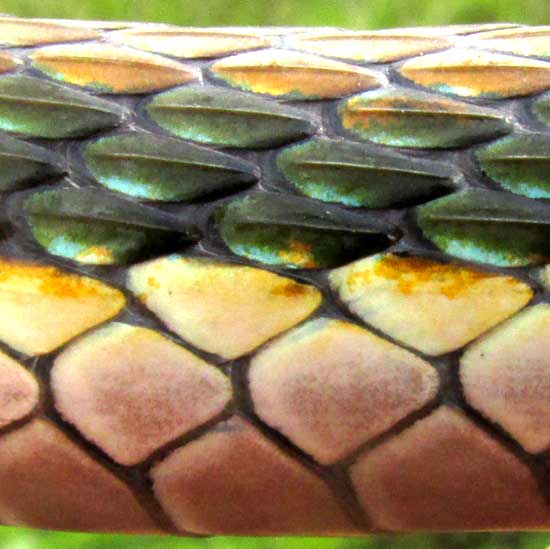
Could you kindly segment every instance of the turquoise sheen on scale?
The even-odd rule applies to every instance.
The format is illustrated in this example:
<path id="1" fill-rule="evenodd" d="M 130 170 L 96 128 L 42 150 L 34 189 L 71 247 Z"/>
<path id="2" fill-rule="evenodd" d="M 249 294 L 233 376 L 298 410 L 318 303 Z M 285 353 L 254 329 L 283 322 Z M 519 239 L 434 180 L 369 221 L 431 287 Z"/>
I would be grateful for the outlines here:
<path id="1" fill-rule="evenodd" d="M 484 172 L 492 179 L 501 185 L 504 189 L 533 198 L 550 198 L 550 134 L 520 134 L 509 136 L 488 145 L 477 151 L 476 155 Z"/>
<path id="2" fill-rule="evenodd" d="M 509 133 L 512 128 L 510 121 L 496 110 L 466 102 L 420 91 L 402 88 L 383 88 L 351 97 L 340 104 L 338 110 L 343 127 L 356 137 L 384 145 L 399 147 L 438 149 L 461 147 L 500 136 Z"/>
<path id="3" fill-rule="evenodd" d="M 187 86 L 165 92 L 158 95 L 146 105 L 145 110 L 152 120 L 173 135 L 201 143 L 240 148 L 266 148 L 284 144 L 310 135 L 315 132 L 315 126 L 308 116 L 299 110 L 252 94 L 210 86 Z"/>
<path id="4" fill-rule="evenodd" d="M 130 202 L 117 196 L 111 196 L 91 187 L 79 189 L 72 187 L 36 191 L 23 201 L 23 212 L 34 238 L 52 254 L 73 260 L 77 262 L 104 265 L 126 263 L 156 249 L 161 249 L 169 242 L 194 240 L 199 235 L 174 217 L 149 207 Z"/>
<path id="5" fill-rule="evenodd" d="M 225 154 L 167 137 L 141 132 L 132 132 L 105 137 L 84 146 L 83 153 L 87 168 L 100 183 L 111 190 L 116 191 L 145 200 L 166 201 L 188 201 L 221 192 L 231 191 L 255 182 L 259 176 L 259 171 L 255 165 Z"/>
<path id="6" fill-rule="evenodd" d="M 550 205 L 521 197 L 495 191 L 476 189 L 471 189 L 436 200 L 418 208 L 417 213 L 418 222 L 423 232 L 437 247 L 450 254 L 463 259 L 504 267 L 516 267 L 537 264 L 550 260 Z"/>
<path id="7" fill-rule="evenodd" d="M 292 268 L 324 268 L 341 264 L 362 253 L 373 253 L 388 246 L 392 240 L 397 240 L 399 233 L 394 226 L 363 215 L 351 213 L 334 206 L 326 206 L 319 210 L 315 201 L 283 194 L 257 193 L 240 200 L 234 200 L 217 211 L 217 223 L 222 239 L 234 253 L 263 263 L 286 266 Z"/>
<path id="8" fill-rule="evenodd" d="M 46 80 L 24 75 L 5 75 L 0 78 L 0 130 L 31 137 L 50 138 L 68 138 L 85 136 L 101 130 L 109 129 L 118 125 L 128 112 L 117 104 Z"/>
<path id="9" fill-rule="evenodd" d="M 278 155 L 276 163 L 285 176 L 303 194 L 322 201 L 339 203 L 349 206 L 362 206 L 372 208 L 381 208 L 414 202 L 421 202 L 433 197 L 450 192 L 457 186 L 454 182 L 459 174 L 444 164 L 422 160 L 385 152 L 360 144 L 342 140 L 319 138 L 289 147 Z"/>

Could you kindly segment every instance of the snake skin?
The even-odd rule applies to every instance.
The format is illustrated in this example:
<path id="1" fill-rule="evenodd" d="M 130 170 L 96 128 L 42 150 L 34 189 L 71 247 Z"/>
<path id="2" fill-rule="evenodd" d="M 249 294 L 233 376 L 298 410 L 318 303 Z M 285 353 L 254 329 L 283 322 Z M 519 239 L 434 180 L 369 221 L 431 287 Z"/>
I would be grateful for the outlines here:
<path id="1" fill-rule="evenodd" d="M 30 20 L 4 16 L 0 26 L 0 523 L 51 529 L 203 535 L 363 535 L 373 532 L 549 529 L 550 518 L 550 93 L 550 27 L 525 27 L 511 24 L 469 25 L 359 32 L 328 28 L 192 28 L 120 22 Z"/>

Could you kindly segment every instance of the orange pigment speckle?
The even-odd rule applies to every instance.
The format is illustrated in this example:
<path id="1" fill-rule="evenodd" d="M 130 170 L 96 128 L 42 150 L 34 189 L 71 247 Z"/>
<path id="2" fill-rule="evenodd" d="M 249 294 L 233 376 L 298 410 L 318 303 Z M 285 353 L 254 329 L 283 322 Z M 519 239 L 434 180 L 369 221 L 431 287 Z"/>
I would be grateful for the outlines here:
<path id="1" fill-rule="evenodd" d="M 303 295 L 311 289 L 307 286 L 288 280 L 272 288 L 271 294 L 279 296 L 281 295 L 287 297 L 297 297 Z"/>
<path id="2" fill-rule="evenodd" d="M 359 289 L 366 287 L 370 283 L 371 279 L 371 274 L 370 270 L 363 270 L 361 271 L 355 271 L 350 274 L 347 279 L 347 284 L 349 291 L 353 292 Z"/>
<path id="3" fill-rule="evenodd" d="M 110 264 L 113 260 L 113 256 L 110 250 L 103 246 L 91 246 L 84 251 L 77 255 L 77 259 L 82 261 L 91 260 L 97 264 Z"/>
<path id="4" fill-rule="evenodd" d="M 283 261 L 301 266 L 305 268 L 314 268 L 318 267 L 318 263 L 315 260 L 312 253 L 312 246 L 301 241 L 295 240 L 290 240 L 288 243 L 288 249 L 279 251 L 279 256 Z"/>
<path id="5" fill-rule="evenodd" d="M 156 278 L 152 276 L 149 276 L 147 279 L 147 285 L 151 288 L 158 289 L 160 288 L 160 284 Z"/>
<path id="6" fill-rule="evenodd" d="M 93 279 L 82 277 L 61 271 L 54 266 L 44 266 L 12 260 L 0 259 L 0 285 L 17 285 L 35 288 L 39 293 L 66 298 L 74 298 L 93 297 L 104 294 L 108 291 L 116 291 Z"/>
<path id="7" fill-rule="evenodd" d="M 348 280 L 348 286 L 352 292 L 357 285 L 364 286 L 368 285 L 372 275 L 394 281 L 397 285 L 397 289 L 402 293 L 408 295 L 419 289 L 423 284 L 436 284 L 440 293 L 450 299 L 454 299 L 464 292 L 470 289 L 472 285 L 481 280 L 495 277 L 491 274 L 471 270 L 455 265 L 435 263 L 418 257 L 400 257 L 390 254 L 380 259 L 372 269 L 352 273 Z M 509 279 L 510 283 L 516 284 L 515 279 Z"/>

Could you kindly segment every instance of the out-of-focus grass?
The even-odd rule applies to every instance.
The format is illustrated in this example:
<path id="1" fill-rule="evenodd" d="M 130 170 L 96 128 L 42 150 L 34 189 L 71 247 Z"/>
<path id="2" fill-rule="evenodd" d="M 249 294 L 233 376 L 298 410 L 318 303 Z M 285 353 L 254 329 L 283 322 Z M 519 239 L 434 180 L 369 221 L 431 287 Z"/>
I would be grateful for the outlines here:
<path id="1" fill-rule="evenodd" d="M 550 3 L 546 0 L 401 0 L 252 0 L 245 1 L 223 0 L 0 0 L 0 12 L 23 16 L 154 21 L 197 26 L 230 25 L 315 25 L 357 28 L 377 28 L 420 25 L 436 25 L 475 22 L 508 21 L 530 24 L 550 24 Z M 522 534 L 474 534 L 395 536 L 376 536 L 360 539 L 287 538 L 207 538 L 201 539 L 73 534 L 46 532 L 14 528 L 0 527 L 0 549 L 546 549 L 550 544 L 550 533 Z"/>
<path id="2" fill-rule="evenodd" d="M 545 549 L 550 543 L 550 534 L 479 534 L 392 536 L 373 536 L 361 539 L 299 538 L 247 538 L 225 537 L 199 538 L 152 537 L 113 535 L 69 534 L 38 531 L 14 528 L 3 528 L 1 531 L 0 544 L 1 549 Z"/>
<path id="3" fill-rule="evenodd" d="M 0 11 L 29 16 L 159 21 L 189 25 L 323 25 L 356 28 L 372 28 L 415 25 L 497 21 L 514 21 L 533 24 L 550 23 L 550 3 L 546 0 L 318 0 L 249 0 L 245 1 L 227 0 L 58 0 L 0 0 Z"/>

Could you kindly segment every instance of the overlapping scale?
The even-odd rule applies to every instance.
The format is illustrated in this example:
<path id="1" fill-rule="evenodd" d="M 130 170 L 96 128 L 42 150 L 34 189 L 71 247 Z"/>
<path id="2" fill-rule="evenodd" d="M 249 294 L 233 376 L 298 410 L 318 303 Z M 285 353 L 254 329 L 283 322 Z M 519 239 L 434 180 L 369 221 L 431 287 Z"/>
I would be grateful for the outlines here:
<path id="1" fill-rule="evenodd" d="M 0 130 L 27 136 L 53 139 L 78 137 L 92 134 L 97 131 L 112 128 L 119 124 L 128 111 L 115 103 L 91 96 L 85 93 L 42 79 L 24 75 L 6 75 L 0 77 Z"/>
<path id="2" fill-rule="evenodd" d="M 95 39 L 99 38 L 100 34 L 92 28 L 83 27 L 70 24 L 66 21 L 58 20 L 45 20 L 0 16 L 0 45 L 13 46 L 29 46 L 65 42 L 71 42 Z"/>
<path id="3" fill-rule="evenodd" d="M 362 259 L 330 272 L 330 286 L 340 299 L 353 314 L 398 342 L 429 355 L 441 355 L 458 349 L 522 309 L 533 296 L 533 290 L 525 283 L 512 277 L 433 260 L 423 257 L 392 254 L 388 253 Z"/>
<path id="4" fill-rule="evenodd" d="M 320 291 L 312 285 L 300 283 L 292 279 L 245 265 L 226 263 L 202 257 L 198 258 L 170 255 L 131 267 L 128 274 L 127 285 L 130 290 L 175 333 L 198 348 L 228 359 L 233 359 L 250 352 L 273 337 L 304 320 L 320 306 L 322 299 Z"/>
<path id="5" fill-rule="evenodd" d="M 316 475 L 300 463 L 283 452 L 247 420 L 236 415 L 189 444 L 179 448 L 153 467 L 151 474 L 155 493 L 168 514 L 180 529 L 202 534 L 274 535 L 299 533 L 336 535 L 356 532 L 356 528 L 343 511 L 327 485 Z"/>
<path id="6" fill-rule="evenodd" d="M 64 170 L 62 157 L 48 150 L 5 135 L 0 135 L 0 192 L 12 191 L 28 187 L 50 177 L 62 174 Z"/>
<path id="7" fill-rule="evenodd" d="M 25 221 L 36 241 L 51 254 L 73 260 L 80 263 L 102 265 L 123 264 L 148 254 L 155 250 L 162 250 L 171 242 L 187 243 L 199 237 L 195 228 L 186 221 L 152 208 L 138 204 L 116 196 L 105 193 L 98 189 L 66 187 L 39 191 L 22 200 L 22 208 Z M 14 203 L 13 212 L 15 217 L 18 209 Z"/>
<path id="8" fill-rule="evenodd" d="M 526 309 L 519 314 L 469 346 L 461 359 L 460 376 L 466 398 L 469 403 L 492 421 L 499 424 L 519 442 L 528 452 L 539 453 L 547 450 L 550 445 L 550 432 L 547 426 L 550 410 L 545 395 L 550 385 L 548 343 L 550 339 L 550 304 L 540 303 Z"/>
<path id="9" fill-rule="evenodd" d="M 16 350 L 27 355 L 37 355 L 51 352 L 82 332 L 113 317 L 125 307 L 125 297 L 120 291 L 95 279 L 74 274 L 46 264 L 0 258 L 0 309 L 4 312 L 0 317 L 0 340 Z"/>
<path id="10" fill-rule="evenodd" d="M 56 406 L 65 419 L 75 425 L 85 437 L 94 442 L 116 461 L 125 465 L 132 465 L 146 459 L 153 451 L 220 414 L 231 398 L 231 387 L 228 378 L 213 366 L 203 361 L 185 349 L 150 329 L 115 322 L 94 331 L 68 347 L 56 358 L 52 372 L 52 385 Z M 116 409 L 110 407 L 114 401 L 118 403 Z"/>
<path id="11" fill-rule="evenodd" d="M 211 73 L 237 88 L 263 94 L 300 100 L 326 99 L 339 97 L 363 90 L 377 88 L 385 83 L 386 79 L 383 75 L 364 68 L 308 54 L 288 50 L 268 49 L 229 57 L 214 63 L 211 67 Z"/>
<path id="12" fill-rule="evenodd" d="M 85 44 L 81 45 L 67 45 L 51 46 L 34 51 L 30 56 L 34 67 L 55 79 L 105 93 L 147 93 L 161 90 L 198 79 L 196 71 L 177 62 L 152 54 L 131 49 L 103 44 Z"/>
<path id="13" fill-rule="evenodd" d="M 372 208 L 382 208 L 414 202 L 419 202 L 451 192 L 457 186 L 458 173 L 443 163 L 432 162 L 390 153 L 384 153 L 377 149 L 349 141 L 324 138 L 318 138 L 286 149 L 277 156 L 277 165 L 288 180 L 304 195 L 327 202 L 335 202 L 350 206 L 362 206 Z"/>
<path id="14" fill-rule="evenodd" d="M 541 263 L 550 259 L 550 205 L 529 199 L 495 191 L 471 189 L 450 196 L 441 198 L 418 208 L 417 213 L 418 222 L 425 236 L 443 251 L 463 259 L 505 267 L 516 267 Z"/>
<path id="15" fill-rule="evenodd" d="M 18 430 L 0 437 L 0 479 L 3 488 L 0 497 L 0 518 L 3 524 L 62 530 L 69 530 L 113 532 L 136 532 L 158 534 L 162 532 L 143 508 L 134 494 L 115 474 L 95 461 L 84 449 L 74 442 L 49 420 L 35 419 Z"/>
<path id="16" fill-rule="evenodd" d="M 477 34 L 472 37 L 478 46 L 503 52 L 526 56 L 533 56 L 546 58 L 550 58 L 550 26 L 537 26 L 533 27 L 524 27 L 489 31 Z"/>
<path id="17" fill-rule="evenodd" d="M 251 94 L 210 86 L 186 86 L 157 95 L 145 106 L 145 110 L 151 119 L 173 135 L 206 144 L 240 148 L 264 148 L 276 146 L 313 134 L 316 129 L 313 120 L 301 110 L 285 106 Z"/>
<path id="18" fill-rule="evenodd" d="M 414 58 L 405 62 L 399 69 L 400 74 L 415 83 L 443 93 L 448 93 L 468 97 L 480 97 L 498 99 L 527 95 L 540 92 L 550 88 L 550 63 L 538 60 L 472 49 L 457 49 Z"/>
<path id="19" fill-rule="evenodd" d="M 483 530 L 490 528 L 517 530 L 533 527 L 546 522 L 547 510 L 534 476 L 524 462 L 518 458 L 465 416 L 464 412 L 451 406 L 442 406 L 430 415 L 358 459 L 351 469 L 351 477 L 361 504 L 368 510 L 377 527 L 394 531 L 428 530 L 445 531 L 460 529 Z"/>
<path id="20" fill-rule="evenodd" d="M 510 121 L 497 110 L 418 91 L 399 88 L 384 88 L 355 96 L 341 103 L 338 110 L 343 127 L 352 134 L 362 139 L 367 139 L 380 144 L 400 147 L 423 148 L 439 148 L 462 147 L 503 135 L 510 132 L 512 128 Z"/>
<path id="21" fill-rule="evenodd" d="M 255 182 L 259 177 L 259 170 L 255 165 L 235 157 L 178 140 L 150 133 L 138 132 L 127 132 L 101 138 L 86 145 L 83 149 L 83 154 L 87 168 L 100 183 L 111 190 L 120 192 L 140 199 L 162 201 L 188 201 L 222 192 L 232 191 Z"/>
<path id="22" fill-rule="evenodd" d="M 340 320 L 321 318 L 309 322 L 283 336 L 263 349 L 252 359 L 249 374 L 251 395 L 258 415 L 268 424 L 277 429 L 321 463 L 330 464 L 343 459 L 363 443 L 380 434 L 415 410 L 422 407 L 435 397 L 439 383 L 436 371 L 427 362 L 357 326 Z M 354 408 L 346 406 L 351 400 Z"/>
<path id="23" fill-rule="evenodd" d="M 497 182 L 504 188 L 510 191 L 533 198 L 550 198 L 550 135 L 533 133 L 531 134 L 518 134 L 504 138 L 486 146 L 476 153 L 482 170 L 492 179 Z"/>
<path id="24" fill-rule="evenodd" d="M 269 38 L 254 29 L 224 28 L 210 28 L 206 29 L 166 26 L 127 29 L 116 32 L 110 34 L 110 39 L 116 42 L 147 51 L 183 58 L 215 58 L 243 51 L 268 47 L 272 44 Z"/>
<path id="25" fill-rule="evenodd" d="M 387 247 L 399 237 L 399 231 L 391 224 L 363 215 L 351 213 L 333 206 L 322 206 L 311 200 L 283 194 L 267 193 L 257 193 L 229 203 L 217 210 L 216 221 L 221 238 L 235 254 L 267 264 L 306 269 L 334 267 L 362 254 L 375 253 Z"/>
<path id="26" fill-rule="evenodd" d="M 345 31 L 327 32 L 309 31 L 311 32 L 295 35 L 290 35 L 286 42 L 287 46 L 296 49 L 329 57 L 372 63 L 385 63 L 421 54 L 425 54 L 450 47 L 451 42 L 443 36 L 434 36 L 427 33 L 425 35 L 396 31 L 392 34 L 382 31 Z"/>

